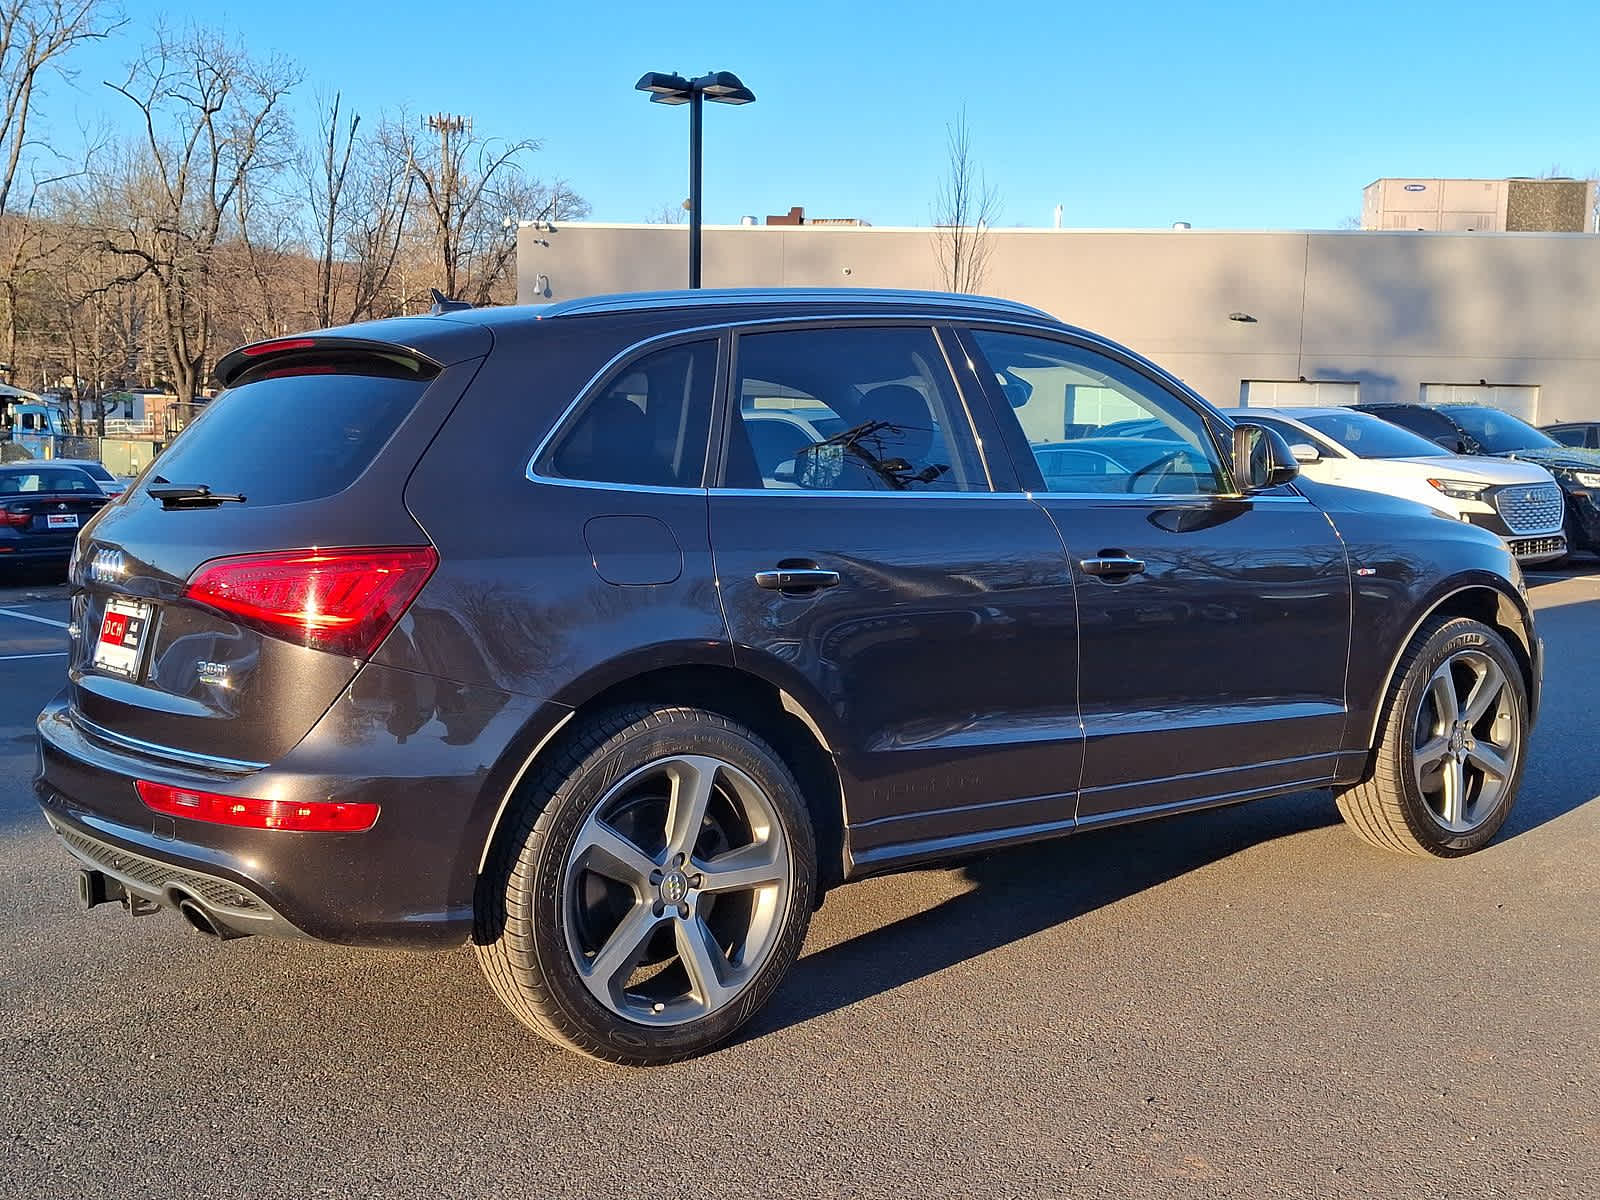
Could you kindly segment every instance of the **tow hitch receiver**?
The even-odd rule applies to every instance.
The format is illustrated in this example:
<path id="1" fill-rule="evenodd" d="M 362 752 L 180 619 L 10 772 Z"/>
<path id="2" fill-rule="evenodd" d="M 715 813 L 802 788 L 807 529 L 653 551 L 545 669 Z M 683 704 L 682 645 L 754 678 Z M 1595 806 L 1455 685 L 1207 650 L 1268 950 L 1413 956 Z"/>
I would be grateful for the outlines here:
<path id="1" fill-rule="evenodd" d="M 79 900 L 86 910 L 108 903 L 120 903 L 131 916 L 149 915 L 159 911 L 160 905 L 144 897 L 129 892 L 116 880 L 97 870 L 84 869 L 79 871 Z"/>

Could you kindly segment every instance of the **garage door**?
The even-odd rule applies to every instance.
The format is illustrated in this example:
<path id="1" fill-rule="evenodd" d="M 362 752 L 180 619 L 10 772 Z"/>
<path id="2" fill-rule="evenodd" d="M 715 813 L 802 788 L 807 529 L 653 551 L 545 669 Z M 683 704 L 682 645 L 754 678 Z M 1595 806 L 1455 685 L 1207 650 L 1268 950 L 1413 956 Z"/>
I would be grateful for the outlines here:
<path id="1" fill-rule="evenodd" d="M 1245 380 L 1241 387 L 1241 404 L 1246 407 L 1326 407 L 1355 405 L 1359 399 L 1359 384 L 1353 381 L 1273 381 Z"/>
<path id="2" fill-rule="evenodd" d="M 1537 423 L 1539 386 L 1424 383 L 1421 390 L 1421 402 L 1428 405 L 1455 404 L 1487 405 L 1511 414 L 1531 423 Z"/>

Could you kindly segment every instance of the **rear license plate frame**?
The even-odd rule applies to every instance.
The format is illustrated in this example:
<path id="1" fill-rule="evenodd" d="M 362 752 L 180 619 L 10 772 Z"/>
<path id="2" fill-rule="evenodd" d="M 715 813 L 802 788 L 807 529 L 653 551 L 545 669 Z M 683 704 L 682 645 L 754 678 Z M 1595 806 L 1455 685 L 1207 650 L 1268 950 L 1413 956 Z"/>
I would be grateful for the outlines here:
<path id="1" fill-rule="evenodd" d="M 146 646 L 149 640 L 154 607 L 150 602 L 113 596 L 107 602 L 100 623 L 91 657 L 91 668 L 97 672 L 129 680 L 138 678 Z"/>

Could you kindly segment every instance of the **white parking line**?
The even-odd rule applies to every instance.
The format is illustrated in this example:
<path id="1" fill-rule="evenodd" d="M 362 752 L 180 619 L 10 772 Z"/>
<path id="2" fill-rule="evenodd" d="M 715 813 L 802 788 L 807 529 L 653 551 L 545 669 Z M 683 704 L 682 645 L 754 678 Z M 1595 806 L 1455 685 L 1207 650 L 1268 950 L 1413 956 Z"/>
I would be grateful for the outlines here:
<path id="1" fill-rule="evenodd" d="M 43 659 L 68 656 L 70 652 L 66 651 L 11 655 L 0 656 L 0 662 Z"/>
<path id="2" fill-rule="evenodd" d="M 0 608 L 0 615 L 12 617 L 63 629 L 70 627 L 67 622 L 20 612 L 15 610 Z"/>

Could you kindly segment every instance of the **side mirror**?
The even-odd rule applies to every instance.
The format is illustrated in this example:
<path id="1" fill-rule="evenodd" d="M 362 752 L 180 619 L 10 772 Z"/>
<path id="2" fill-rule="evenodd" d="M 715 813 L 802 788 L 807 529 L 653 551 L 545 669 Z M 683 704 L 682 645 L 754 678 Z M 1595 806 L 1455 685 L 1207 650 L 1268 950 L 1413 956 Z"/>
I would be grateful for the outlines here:
<path id="1" fill-rule="evenodd" d="M 1454 434 L 1445 434 L 1431 439 L 1442 448 L 1454 454 L 1468 454 L 1468 448 L 1464 439 Z"/>
<path id="2" fill-rule="evenodd" d="M 1233 439 L 1233 467 L 1235 480 L 1241 491 L 1247 493 L 1269 489 L 1291 482 L 1299 473 L 1299 464 L 1284 438 L 1275 431 L 1264 426 L 1247 422 L 1235 424 Z"/>
<path id="3" fill-rule="evenodd" d="M 1304 442 L 1291 444 L 1290 448 L 1293 458 L 1297 463 L 1308 464 L 1319 462 L 1322 456 L 1314 445 Z"/>

